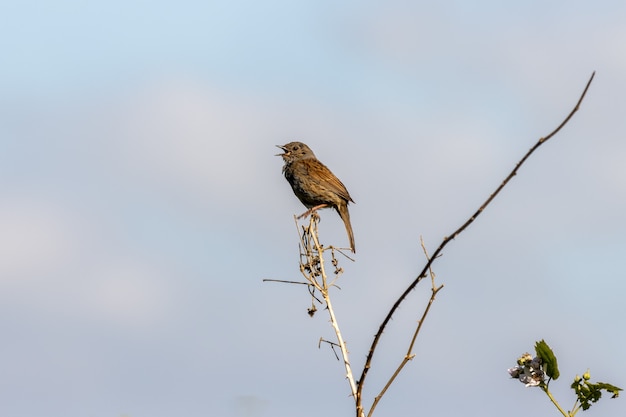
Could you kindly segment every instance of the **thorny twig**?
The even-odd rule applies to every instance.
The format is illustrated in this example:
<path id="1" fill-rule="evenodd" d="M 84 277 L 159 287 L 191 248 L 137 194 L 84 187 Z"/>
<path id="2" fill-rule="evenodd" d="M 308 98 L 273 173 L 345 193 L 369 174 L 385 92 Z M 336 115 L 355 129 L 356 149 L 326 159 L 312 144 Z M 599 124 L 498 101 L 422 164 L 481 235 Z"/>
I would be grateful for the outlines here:
<path id="1" fill-rule="evenodd" d="M 515 166 L 513 170 L 470 218 L 451 234 L 445 237 L 430 259 L 426 264 L 421 272 L 400 296 L 394 304 L 381 324 L 370 347 L 361 375 L 358 381 L 358 386 L 356 396 L 356 416 L 359 417 L 363 416 L 362 395 L 363 387 L 370 368 L 374 354 L 384 331 L 387 325 L 400 305 L 408 295 L 425 276 L 434 261 L 440 254 L 446 245 L 466 229 L 483 211 L 509 182 L 517 173 L 518 170 L 531 155 L 544 143 L 550 139 L 562 129 L 579 109 L 595 75 L 595 70 L 587 83 L 580 97 L 575 106 L 563 121 L 551 132 L 546 136 L 539 139 Z"/>

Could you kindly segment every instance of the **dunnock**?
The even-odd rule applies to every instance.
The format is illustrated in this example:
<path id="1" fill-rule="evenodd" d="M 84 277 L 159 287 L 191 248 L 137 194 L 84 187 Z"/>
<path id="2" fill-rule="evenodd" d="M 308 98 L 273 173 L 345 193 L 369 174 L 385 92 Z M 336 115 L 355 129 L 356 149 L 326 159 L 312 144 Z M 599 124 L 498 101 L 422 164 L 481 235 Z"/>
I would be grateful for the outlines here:
<path id="1" fill-rule="evenodd" d="M 285 152 L 276 156 L 282 156 L 285 163 L 282 170 L 285 177 L 291 186 L 295 195 L 309 210 L 303 216 L 320 208 L 331 207 L 337 211 L 344 223 L 349 238 L 351 250 L 355 252 L 354 238 L 349 216 L 348 203 L 353 201 L 343 183 L 323 164 L 317 159 L 312 151 L 306 144 L 299 142 L 292 142 L 282 146 L 276 145 Z"/>

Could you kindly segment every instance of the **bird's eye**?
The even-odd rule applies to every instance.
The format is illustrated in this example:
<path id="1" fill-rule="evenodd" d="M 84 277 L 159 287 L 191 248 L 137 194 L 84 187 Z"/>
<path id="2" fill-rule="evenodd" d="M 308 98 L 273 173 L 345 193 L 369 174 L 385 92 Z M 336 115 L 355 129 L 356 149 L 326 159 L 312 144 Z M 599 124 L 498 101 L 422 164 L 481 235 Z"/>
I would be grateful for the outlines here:
<path id="1" fill-rule="evenodd" d="M 294 148 L 293 149 L 297 151 L 299 148 L 299 146 L 294 146 Z"/>

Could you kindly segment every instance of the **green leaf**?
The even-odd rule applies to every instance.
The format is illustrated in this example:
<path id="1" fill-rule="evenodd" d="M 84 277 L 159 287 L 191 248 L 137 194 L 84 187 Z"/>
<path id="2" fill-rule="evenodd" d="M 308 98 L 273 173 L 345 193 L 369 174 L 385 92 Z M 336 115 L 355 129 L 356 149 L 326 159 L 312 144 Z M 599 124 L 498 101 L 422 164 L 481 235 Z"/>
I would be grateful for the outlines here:
<path id="1" fill-rule="evenodd" d="M 607 391 L 609 393 L 613 393 L 612 398 L 615 398 L 619 396 L 619 391 L 623 390 L 620 388 L 607 383 L 606 383 L 599 382 L 595 384 L 599 390 L 603 389 Z"/>
<path id="2" fill-rule="evenodd" d="M 537 356 L 541 358 L 544 370 L 547 376 L 555 380 L 559 378 L 560 374 L 558 368 L 557 360 L 553 352 L 544 340 L 540 340 L 542 341 L 536 342 L 535 348 Z"/>
<path id="3" fill-rule="evenodd" d="M 582 380 L 576 381 L 572 384 L 572 388 L 574 389 L 583 410 L 586 410 L 590 408 L 592 404 L 600 400 L 602 396 L 602 390 L 605 390 L 609 393 L 613 393 L 612 398 L 616 398 L 621 390 L 621 389 L 610 384 L 600 382 L 598 383 L 593 383 L 580 379 Z"/>
<path id="4" fill-rule="evenodd" d="M 581 385 L 581 391 L 577 392 L 579 400 L 583 409 L 586 410 L 590 408 L 592 404 L 596 402 L 601 398 L 602 394 L 601 389 L 598 388 L 597 384 L 589 383 L 585 381 L 583 385 Z"/>

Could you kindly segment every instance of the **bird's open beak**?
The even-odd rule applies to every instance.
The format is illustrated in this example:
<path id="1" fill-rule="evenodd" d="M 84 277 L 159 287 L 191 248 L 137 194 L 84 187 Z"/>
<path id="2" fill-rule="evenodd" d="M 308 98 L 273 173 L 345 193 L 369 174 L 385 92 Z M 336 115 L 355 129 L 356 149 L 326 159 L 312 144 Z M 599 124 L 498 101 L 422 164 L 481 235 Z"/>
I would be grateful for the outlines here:
<path id="1" fill-rule="evenodd" d="M 276 147 L 280 148 L 285 153 L 279 154 L 274 155 L 276 156 L 282 156 L 288 154 L 288 153 L 285 147 L 280 145 L 276 145 Z"/>

